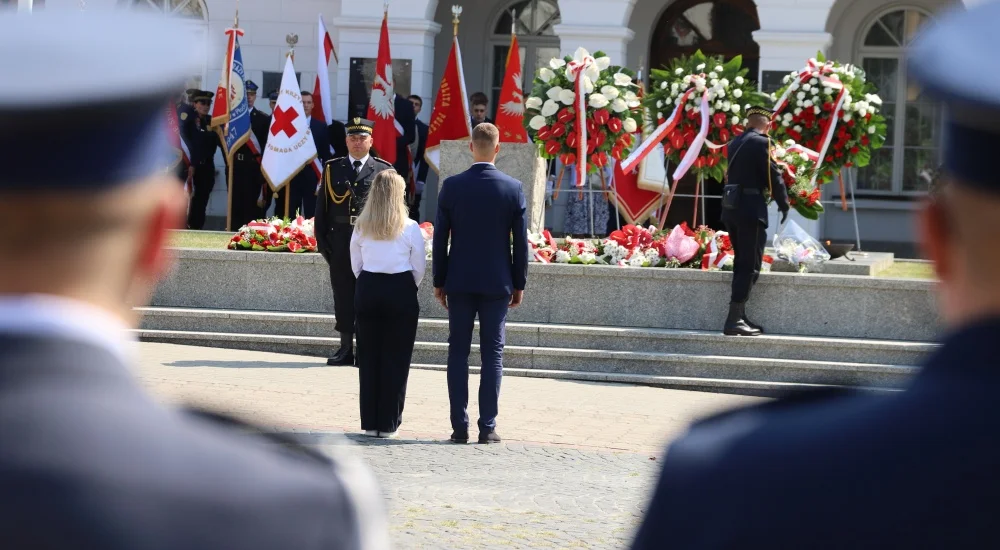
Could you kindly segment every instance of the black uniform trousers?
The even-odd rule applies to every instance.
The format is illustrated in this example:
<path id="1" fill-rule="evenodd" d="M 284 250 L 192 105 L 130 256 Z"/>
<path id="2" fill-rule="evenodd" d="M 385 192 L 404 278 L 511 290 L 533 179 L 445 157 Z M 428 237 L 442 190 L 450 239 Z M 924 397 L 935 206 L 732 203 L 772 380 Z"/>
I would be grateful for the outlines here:
<path id="1" fill-rule="evenodd" d="M 348 223 L 338 223 L 334 222 L 328 235 L 330 254 L 327 259 L 333 292 L 336 324 L 336 332 L 355 334 L 355 299 L 356 279 L 352 268 L 350 250 L 350 241 L 353 231 L 353 226 Z"/>
<path id="2" fill-rule="evenodd" d="M 735 255 L 732 284 L 731 302 L 744 303 L 748 300 L 752 288 L 759 278 L 766 241 L 767 225 L 754 216 L 739 212 L 724 211 L 722 217 L 729 235 Z"/>
<path id="3" fill-rule="evenodd" d="M 355 305 L 357 313 L 358 362 L 360 386 L 360 413 L 362 429 L 395 432 L 401 424 L 408 376 L 417 329 L 419 310 L 416 284 L 411 271 L 389 274 L 362 271 L 358 278 Z"/>
<path id="4" fill-rule="evenodd" d="M 189 208 L 187 224 L 190 229 L 200 230 L 204 227 L 206 219 L 206 211 L 211 194 L 215 184 L 215 167 L 213 162 L 209 162 L 196 165 L 193 177 L 193 191 Z"/>
<path id="5" fill-rule="evenodd" d="M 236 231 L 245 224 L 260 218 L 260 209 L 257 205 L 257 200 L 260 195 L 264 181 L 260 165 L 252 154 L 242 153 L 237 153 L 234 158 L 233 169 L 233 183 L 231 211 L 231 226 L 230 231 Z"/>

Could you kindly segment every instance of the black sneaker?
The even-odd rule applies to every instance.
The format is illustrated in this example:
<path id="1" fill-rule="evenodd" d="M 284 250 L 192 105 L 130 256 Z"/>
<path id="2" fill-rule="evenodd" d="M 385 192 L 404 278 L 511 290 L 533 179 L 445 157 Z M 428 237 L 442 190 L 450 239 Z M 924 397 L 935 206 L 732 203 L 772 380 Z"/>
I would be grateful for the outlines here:
<path id="1" fill-rule="evenodd" d="M 488 432 L 480 432 L 479 436 L 478 443 L 483 444 L 489 444 L 500 443 L 501 439 L 499 435 L 494 431 Z"/>
<path id="2" fill-rule="evenodd" d="M 469 437 L 467 431 L 465 432 L 454 431 L 450 437 L 450 441 L 454 443 L 464 444 L 468 443 Z"/>

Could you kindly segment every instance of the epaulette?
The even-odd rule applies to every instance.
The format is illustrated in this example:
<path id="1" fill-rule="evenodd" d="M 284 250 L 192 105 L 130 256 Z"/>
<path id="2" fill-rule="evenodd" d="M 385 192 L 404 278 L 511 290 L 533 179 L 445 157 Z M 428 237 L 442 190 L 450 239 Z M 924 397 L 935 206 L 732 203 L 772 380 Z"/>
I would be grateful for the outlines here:
<path id="1" fill-rule="evenodd" d="M 369 157 L 375 161 L 389 167 L 393 167 L 393 165 L 387 161 L 383 159 L 373 156 Z"/>
<path id="2" fill-rule="evenodd" d="M 326 161 L 324 164 L 325 165 L 337 162 L 343 160 L 347 158 L 346 156 L 340 156 L 342 157 L 337 157 Z"/>
<path id="3" fill-rule="evenodd" d="M 279 444 L 286 448 L 315 461 L 324 466 L 331 466 L 332 462 L 329 457 L 300 443 L 287 435 L 264 430 L 262 427 L 251 424 L 235 417 L 196 407 L 186 406 L 181 408 L 182 413 L 227 428 L 240 431 L 246 434 L 259 437 L 271 443 Z"/>
<path id="4" fill-rule="evenodd" d="M 858 395 L 858 391 L 836 387 L 827 387 L 787 393 L 769 401 L 725 411 L 704 418 L 692 424 L 696 426 L 710 424 L 737 415 L 750 412 L 766 414 L 808 404 L 815 404 L 834 400 L 850 396 Z"/>

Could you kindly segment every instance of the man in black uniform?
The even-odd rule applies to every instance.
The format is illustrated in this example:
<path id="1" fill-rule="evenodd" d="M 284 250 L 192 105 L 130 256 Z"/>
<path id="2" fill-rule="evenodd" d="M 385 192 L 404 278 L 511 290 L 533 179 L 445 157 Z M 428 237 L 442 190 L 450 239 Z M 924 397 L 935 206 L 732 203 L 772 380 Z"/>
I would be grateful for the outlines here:
<path id="1" fill-rule="evenodd" d="M 214 93 L 207 91 L 201 91 L 194 95 L 194 105 L 196 112 L 193 122 L 192 140 L 189 144 L 194 169 L 193 182 L 193 189 L 188 216 L 188 228 L 198 230 L 203 229 L 206 218 L 206 211 L 212 190 L 215 184 L 217 170 L 215 164 L 215 155 L 221 144 L 219 134 L 210 128 L 211 118 L 209 111 Z"/>
<path id="2" fill-rule="evenodd" d="M 394 169 L 388 162 L 370 155 L 372 144 L 373 123 L 367 119 L 354 118 L 346 125 L 348 156 L 329 161 L 325 164 L 321 192 L 317 201 L 315 221 L 315 232 L 319 251 L 329 265 L 335 305 L 336 329 L 340 336 L 340 349 L 328 360 L 327 365 L 354 365 L 353 339 L 355 319 L 354 300 L 356 278 L 352 270 L 350 254 L 350 241 L 355 221 L 361 211 L 371 183 L 379 172 Z"/>
<path id="3" fill-rule="evenodd" d="M 156 401 L 136 378 L 134 330 L 139 320 L 132 306 L 144 305 L 172 266 L 166 246 L 172 229 L 182 224 L 186 201 L 175 177 L 166 171 L 168 146 L 164 108 L 185 77 L 202 67 L 195 48 L 185 49 L 183 23 L 118 12 L 43 11 L 29 15 L 0 13 L 0 51 L 19 54 L 1 56 L 0 131 L 0 217 L 13 227 L 31 227 L 32 247 L 15 238 L 0 241 L 0 518 L 3 548 L 99 548 L 105 550 L 220 549 L 262 550 L 267 549 L 381 550 L 388 547 L 386 527 L 374 476 L 355 459 L 331 456 L 212 413 L 180 410 Z M 51 162 L 51 146 L 62 151 L 62 162 Z M 38 121 L 59 119 L 59 132 Z M 343 453 L 344 445 L 333 444 L 330 453 Z"/>
<path id="4" fill-rule="evenodd" d="M 261 167 L 261 157 L 267 140 L 270 118 L 254 107 L 257 96 L 258 87 L 252 80 L 248 80 L 245 85 L 250 111 L 251 130 L 261 148 L 255 154 L 248 143 L 241 146 L 234 155 L 233 170 L 233 187 L 230 231 L 236 231 L 244 225 L 261 217 L 258 201 L 266 184 Z"/>
<path id="5" fill-rule="evenodd" d="M 925 200 L 919 219 L 920 239 L 937 272 L 940 310 L 945 332 L 943 346 L 933 354 L 905 391 L 882 396 L 831 391 L 800 396 L 732 412 L 699 423 L 670 447 L 655 495 L 633 546 L 635 550 L 667 548 L 688 549 L 973 549 L 998 547 L 997 496 L 1000 492 L 1000 411 L 997 404 L 1000 376 L 997 352 L 1000 335 L 1000 243 L 993 237 L 1000 214 L 1000 181 L 996 169 L 996 151 L 1000 149 L 1000 63 L 995 56 L 995 29 L 1000 20 L 1000 3 L 991 2 L 953 13 L 924 27 L 908 53 L 908 75 L 928 100 L 938 100 L 946 106 L 943 145 L 945 180 L 939 194 Z M 969 67 L 978 67 L 976 79 L 965 78 Z"/>
<path id="6" fill-rule="evenodd" d="M 753 106 L 748 109 L 748 126 L 745 132 L 732 141 L 728 147 L 728 183 L 724 192 L 722 220 L 726 227 L 733 245 L 735 256 L 730 307 L 724 330 L 725 335 L 756 336 L 762 333 L 762 327 L 749 321 L 744 310 L 753 285 L 759 278 L 768 227 L 768 203 L 771 198 L 776 202 L 784 224 L 789 208 L 786 189 L 777 167 L 770 157 L 770 139 L 768 133 L 772 111 L 762 107 Z"/>

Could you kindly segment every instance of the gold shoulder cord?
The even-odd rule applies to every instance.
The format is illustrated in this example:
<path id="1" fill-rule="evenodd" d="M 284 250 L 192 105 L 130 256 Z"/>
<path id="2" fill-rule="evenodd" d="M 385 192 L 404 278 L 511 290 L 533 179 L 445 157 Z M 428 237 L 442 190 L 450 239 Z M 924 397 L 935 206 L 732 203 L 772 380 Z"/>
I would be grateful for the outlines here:
<path id="1" fill-rule="evenodd" d="M 770 167 L 772 149 L 771 142 L 771 137 L 772 136 L 768 135 L 768 145 L 767 164 L 766 168 L 768 177 L 769 195 L 773 201 L 774 197 L 771 177 L 771 165 Z"/>
<path id="2" fill-rule="evenodd" d="M 330 171 L 328 167 L 325 170 L 325 181 L 326 187 L 331 199 L 334 204 L 339 205 L 343 203 L 351 194 L 350 189 L 343 195 L 338 195 L 333 191 L 332 187 Z"/>

